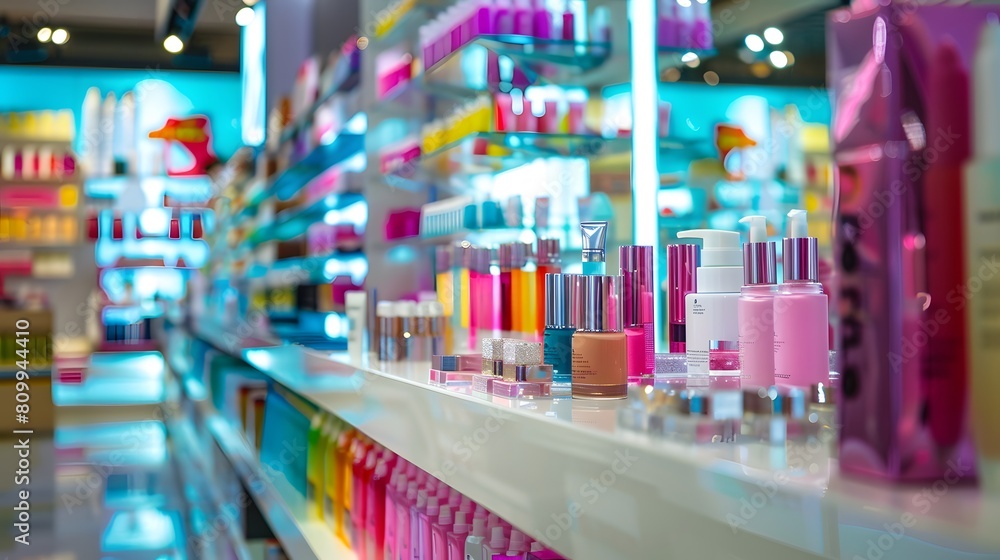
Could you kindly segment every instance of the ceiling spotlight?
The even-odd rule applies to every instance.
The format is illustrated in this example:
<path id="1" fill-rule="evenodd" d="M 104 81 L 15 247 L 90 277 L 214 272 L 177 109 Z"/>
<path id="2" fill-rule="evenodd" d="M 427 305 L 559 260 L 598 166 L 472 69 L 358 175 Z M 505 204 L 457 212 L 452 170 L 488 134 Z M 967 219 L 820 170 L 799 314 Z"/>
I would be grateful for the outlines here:
<path id="1" fill-rule="evenodd" d="M 745 40 L 745 44 L 750 51 L 757 52 L 761 52 L 764 47 L 764 43 L 760 36 L 755 34 L 751 34 L 746 36 Z"/>
<path id="2" fill-rule="evenodd" d="M 691 0 L 676 0 L 678 5 L 682 7 L 687 8 L 691 7 Z"/>
<path id="3" fill-rule="evenodd" d="M 47 27 L 42 27 L 44 28 L 39 29 L 37 33 L 37 38 L 39 42 L 44 43 L 49 42 L 52 36 L 52 29 Z"/>
<path id="4" fill-rule="evenodd" d="M 780 69 L 785 68 L 788 64 L 788 58 L 783 51 L 775 51 L 770 53 L 769 58 L 772 65 L 776 68 Z"/>
<path id="5" fill-rule="evenodd" d="M 668 82 L 676 82 L 680 79 L 681 75 L 680 70 L 676 68 L 671 67 L 664 71 L 662 77 L 663 81 Z"/>
<path id="6" fill-rule="evenodd" d="M 720 77 L 716 72 L 712 71 L 707 71 L 703 76 L 703 78 L 707 84 L 711 86 L 717 86 L 720 82 Z"/>
<path id="7" fill-rule="evenodd" d="M 244 7 L 236 12 L 235 19 L 238 26 L 244 27 L 250 24 L 253 20 L 255 16 L 254 8 L 248 7 Z"/>
<path id="8" fill-rule="evenodd" d="M 786 56 L 787 60 L 787 66 L 792 66 L 795 62 L 795 58 L 793 54 L 789 51 L 782 51 L 785 56 Z"/>
<path id="9" fill-rule="evenodd" d="M 176 54 L 183 50 L 184 44 L 182 40 L 178 36 L 174 35 L 169 35 L 164 39 L 163 44 L 164 47 L 168 52 Z"/>
<path id="10" fill-rule="evenodd" d="M 765 29 L 763 33 L 764 37 L 769 44 L 776 45 L 782 43 L 784 37 L 782 32 L 778 28 L 774 27 L 770 27 Z"/>
<path id="11" fill-rule="evenodd" d="M 52 32 L 51 37 L 52 42 L 57 45 L 62 45 L 68 42 L 70 35 L 65 29 L 59 28 Z"/>
<path id="12" fill-rule="evenodd" d="M 689 67 L 695 68 L 700 65 L 700 60 L 697 54 L 693 52 L 688 52 L 681 56 L 681 61 Z"/>

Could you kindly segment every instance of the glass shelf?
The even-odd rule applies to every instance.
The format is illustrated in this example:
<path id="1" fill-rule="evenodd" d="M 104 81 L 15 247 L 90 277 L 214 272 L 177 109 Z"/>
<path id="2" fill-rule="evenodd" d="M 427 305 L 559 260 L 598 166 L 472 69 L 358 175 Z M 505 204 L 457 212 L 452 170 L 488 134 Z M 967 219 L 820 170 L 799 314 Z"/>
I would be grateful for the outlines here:
<path id="1" fill-rule="evenodd" d="M 246 275 L 247 279 L 261 279 L 272 282 L 276 285 L 283 285 L 309 283 L 328 283 L 340 276 L 349 276 L 356 286 L 362 285 L 368 272 L 368 259 L 362 252 L 350 253 L 335 252 L 323 255 L 287 258 L 279 260 L 268 266 L 256 264 L 249 267 Z"/>
<path id="2" fill-rule="evenodd" d="M 505 91 L 515 87 L 544 83 L 553 83 L 562 86 L 576 85 L 584 74 L 601 66 L 611 57 L 611 42 L 579 42 L 554 39 L 546 40 L 520 35 L 481 35 L 455 51 L 425 70 L 422 77 L 423 87 L 432 93 L 460 94 L 463 89 L 476 91 L 493 90 Z M 488 52 L 511 59 L 515 68 L 524 75 L 514 79 L 515 83 L 488 84 L 486 79 Z M 468 79 L 469 74 L 483 78 L 477 81 Z M 517 78 L 528 82 L 520 85 Z M 468 72 L 471 65 L 476 72 Z"/>
<path id="3" fill-rule="evenodd" d="M 342 78 L 340 82 L 331 87 L 330 90 L 323 94 L 307 108 L 303 114 L 285 127 L 281 132 L 278 144 L 283 145 L 295 138 L 305 129 L 311 125 L 316 111 L 335 96 L 339 94 L 351 91 L 360 83 L 360 67 L 350 69 L 348 74 Z"/>
<path id="4" fill-rule="evenodd" d="M 310 181 L 331 167 L 364 150 L 364 134 L 340 133 L 333 142 L 315 147 L 309 154 L 280 173 L 265 190 L 269 195 L 273 194 L 283 201 L 289 199 Z"/>
<path id="5" fill-rule="evenodd" d="M 469 135 L 410 161 L 391 173 L 392 177 L 401 178 L 400 185 L 410 181 L 418 182 L 444 176 L 494 174 L 516 168 L 543 157 L 600 157 L 629 150 L 631 141 L 627 138 L 604 138 L 596 135 L 550 134 L 526 132 L 480 132 Z"/>
<path id="6" fill-rule="evenodd" d="M 364 202 L 364 198 L 359 194 L 355 193 L 329 194 L 319 200 L 304 207 L 287 209 L 275 215 L 272 222 L 260 226 L 248 234 L 244 243 L 251 246 L 270 241 L 283 241 L 295 238 L 305 233 L 311 224 L 322 221 L 328 211 L 342 209 L 359 202 Z"/>
<path id="7" fill-rule="evenodd" d="M 84 180 L 84 191 L 87 197 L 98 199 L 117 199 L 126 189 L 130 184 L 138 182 L 144 192 L 160 192 L 169 197 L 187 201 L 202 201 L 207 200 L 213 195 L 213 186 L 211 178 L 207 176 L 151 176 L 139 177 L 130 175 L 92 178 Z"/>

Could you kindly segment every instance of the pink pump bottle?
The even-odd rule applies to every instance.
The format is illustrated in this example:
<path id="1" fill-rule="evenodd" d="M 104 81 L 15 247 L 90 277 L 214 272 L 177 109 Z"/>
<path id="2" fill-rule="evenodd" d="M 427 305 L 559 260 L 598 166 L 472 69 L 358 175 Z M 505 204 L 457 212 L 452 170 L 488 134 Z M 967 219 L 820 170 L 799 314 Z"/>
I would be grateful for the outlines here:
<path id="1" fill-rule="evenodd" d="M 452 510 L 449 505 L 441 505 L 439 515 L 435 523 L 431 529 L 431 540 L 430 559 L 446 559 L 448 552 L 448 546 L 447 535 L 452 531 L 454 523 L 453 519 Z"/>
<path id="2" fill-rule="evenodd" d="M 418 545 L 420 553 L 416 558 L 423 560 L 432 560 L 433 556 L 431 555 L 432 549 L 431 544 L 432 526 L 436 521 L 440 512 L 439 499 L 436 495 L 427 498 L 426 506 L 424 511 L 418 513 Z"/>
<path id="3" fill-rule="evenodd" d="M 739 221 L 750 224 L 750 241 L 743 246 L 744 271 L 744 282 L 738 302 L 737 313 L 739 332 L 739 357 L 742 368 L 741 381 L 743 386 L 760 387 L 769 387 L 774 384 L 774 299 L 777 289 L 776 256 L 776 242 L 767 241 L 766 220 L 765 216 L 747 216 Z"/>
<path id="4" fill-rule="evenodd" d="M 468 513 L 460 510 L 455 515 L 455 522 L 450 532 L 446 534 L 447 554 L 447 560 L 464 560 L 464 550 L 467 537 L 470 531 L 470 527 L 468 523 Z M 442 556 L 442 559 L 446 558 Z"/>
<path id="5" fill-rule="evenodd" d="M 789 232 L 783 243 L 783 262 L 784 282 L 774 298 L 774 359 L 776 383 L 808 389 L 815 384 L 829 384 L 829 315 L 828 298 L 818 280 L 818 243 L 816 238 L 809 237 L 805 210 L 795 209 L 788 213 Z"/>
<path id="6" fill-rule="evenodd" d="M 395 547 L 396 555 L 388 560 L 412 560 L 413 556 L 411 545 L 412 536 L 413 532 L 411 528 L 411 513 L 416 506 L 418 498 L 418 483 L 414 480 L 407 483 L 406 491 L 403 497 L 396 505 L 396 543 Z"/>

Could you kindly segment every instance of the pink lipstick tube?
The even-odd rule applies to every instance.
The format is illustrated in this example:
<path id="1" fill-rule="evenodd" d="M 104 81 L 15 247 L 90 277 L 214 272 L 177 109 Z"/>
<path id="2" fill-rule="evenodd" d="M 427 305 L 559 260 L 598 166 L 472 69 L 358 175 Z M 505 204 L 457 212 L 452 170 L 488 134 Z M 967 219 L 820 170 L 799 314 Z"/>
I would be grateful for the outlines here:
<path id="1" fill-rule="evenodd" d="M 698 250 L 695 244 L 672 244 L 667 246 L 668 276 L 668 326 L 669 348 L 670 353 L 686 353 L 686 332 L 685 299 L 687 294 L 696 292 L 696 271 L 698 264 Z"/>
<path id="2" fill-rule="evenodd" d="M 655 335 L 653 327 L 653 246 L 621 246 L 620 251 L 620 271 L 623 278 L 623 318 L 627 342 L 628 364 L 628 375 L 630 380 L 653 376 L 655 369 Z"/>

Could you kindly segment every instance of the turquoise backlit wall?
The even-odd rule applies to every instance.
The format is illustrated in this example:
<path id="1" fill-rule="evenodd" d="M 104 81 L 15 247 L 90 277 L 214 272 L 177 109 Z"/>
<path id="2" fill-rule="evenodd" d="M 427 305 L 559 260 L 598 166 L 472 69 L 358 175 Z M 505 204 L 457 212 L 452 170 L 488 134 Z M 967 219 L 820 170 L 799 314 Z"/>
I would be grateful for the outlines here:
<path id="1" fill-rule="evenodd" d="M 1 65 L 0 70 L 0 111 L 11 111 L 71 109 L 75 114 L 79 134 L 80 112 L 88 87 L 98 87 L 104 95 L 113 90 L 118 98 L 143 80 L 156 79 L 168 82 L 191 101 L 195 111 L 211 117 L 215 149 L 220 158 L 226 160 L 241 144 L 239 122 L 241 111 L 241 85 L 239 73 L 225 73 L 170 71 L 154 69 L 132 70 L 63 68 Z"/>

